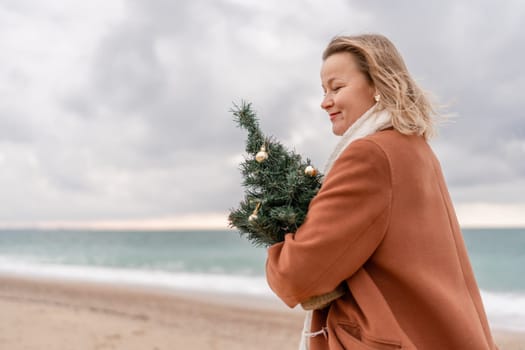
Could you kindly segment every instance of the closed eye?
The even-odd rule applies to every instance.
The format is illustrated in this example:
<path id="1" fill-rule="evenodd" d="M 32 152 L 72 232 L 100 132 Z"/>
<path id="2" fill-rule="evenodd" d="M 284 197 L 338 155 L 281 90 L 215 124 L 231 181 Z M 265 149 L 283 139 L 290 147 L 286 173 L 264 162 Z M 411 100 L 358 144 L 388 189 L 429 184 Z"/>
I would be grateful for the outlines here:
<path id="1" fill-rule="evenodd" d="M 328 90 L 327 92 L 327 90 L 323 90 L 323 96 L 327 96 L 325 95 L 330 94 L 336 93 L 345 86 L 337 86 L 333 88 Z"/>
<path id="2" fill-rule="evenodd" d="M 345 86 L 338 86 L 334 87 L 331 91 L 332 93 L 336 93 L 344 87 Z"/>

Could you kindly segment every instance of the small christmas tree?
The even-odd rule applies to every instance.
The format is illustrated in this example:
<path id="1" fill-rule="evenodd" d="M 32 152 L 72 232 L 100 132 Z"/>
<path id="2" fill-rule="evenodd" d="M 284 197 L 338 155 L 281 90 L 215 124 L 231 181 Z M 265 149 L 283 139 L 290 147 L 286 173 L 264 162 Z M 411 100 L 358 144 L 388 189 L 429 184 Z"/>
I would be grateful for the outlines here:
<path id="1" fill-rule="evenodd" d="M 273 138 L 264 136 L 260 129 L 256 115 L 251 108 L 251 104 L 243 102 L 240 107 L 234 104 L 233 114 L 238 126 L 248 131 L 246 146 L 247 156 L 241 166 L 245 196 L 238 209 L 232 210 L 229 216 L 230 227 L 235 227 L 245 236 L 256 245 L 269 246 L 275 243 L 283 241 L 286 233 L 293 233 L 304 222 L 310 201 L 320 189 L 322 176 L 311 164 L 310 160 L 303 161 L 300 155 L 288 150 L 281 144 Z M 306 310 L 322 309 L 346 293 L 347 287 L 342 283 L 334 291 L 321 295 L 315 296 L 301 303 L 302 307 Z"/>
<path id="2" fill-rule="evenodd" d="M 268 246 L 284 240 L 285 233 L 293 233 L 304 222 L 310 201 L 320 189 L 322 176 L 311 164 L 310 160 L 303 161 L 300 155 L 288 150 L 280 143 L 272 137 L 267 137 L 261 132 L 257 118 L 249 103 L 242 102 L 241 106 L 235 105 L 232 111 L 236 124 L 248 132 L 246 147 L 247 156 L 240 166 L 243 177 L 243 186 L 245 190 L 245 196 L 238 209 L 232 210 L 229 216 L 230 226 L 238 229 L 241 235 L 245 236 L 256 245 Z"/>

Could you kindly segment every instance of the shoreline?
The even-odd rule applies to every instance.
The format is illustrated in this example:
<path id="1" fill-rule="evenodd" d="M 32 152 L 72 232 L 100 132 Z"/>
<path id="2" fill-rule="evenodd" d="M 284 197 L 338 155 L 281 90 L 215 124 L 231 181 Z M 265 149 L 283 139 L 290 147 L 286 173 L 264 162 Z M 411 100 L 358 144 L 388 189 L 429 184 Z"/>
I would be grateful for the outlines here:
<path id="1" fill-rule="evenodd" d="M 0 274 L 0 348 L 34 350 L 44 348 L 59 350 L 70 349 L 73 343 L 78 350 L 105 349 L 129 350 L 140 349 L 171 349 L 175 348 L 231 350 L 244 349 L 297 349 L 303 321 L 304 313 L 299 307 L 292 310 L 274 299 L 252 296 L 228 295 L 105 283 L 72 281 Z M 525 333 L 494 329 L 493 333 L 500 350 L 525 350 Z"/>
<path id="2" fill-rule="evenodd" d="M 75 344 L 75 349 L 119 349 L 123 350 L 146 349 L 234 349 L 296 349 L 302 327 L 302 313 L 282 307 L 271 300 L 256 300 L 250 297 L 243 297 L 215 295 L 119 285 L 25 277 L 0 276 L 0 348 L 13 350 L 22 349 L 35 350 L 43 348 L 57 350 L 71 349 L 71 344 Z"/>

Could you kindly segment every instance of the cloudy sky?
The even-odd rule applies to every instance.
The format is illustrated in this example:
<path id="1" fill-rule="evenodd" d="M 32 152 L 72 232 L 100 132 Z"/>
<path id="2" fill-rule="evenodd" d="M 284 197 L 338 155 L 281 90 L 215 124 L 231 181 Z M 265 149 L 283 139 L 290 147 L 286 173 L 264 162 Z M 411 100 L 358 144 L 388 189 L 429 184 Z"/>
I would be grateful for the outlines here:
<path id="1" fill-rule="evenodd" d="M 242 196 L 238 164 L 242 157 L 245 135 L 233 124 L 230 107 L 243 99 L 253 103 L 266 133 L 274 135 L 322 168 L 335 142 L 328 119 L 319 106 L 322 95 L 319 78 L 322 50 L 333 35 L 377 32 L 385 34 L 399 47 L 413 76 L 453 116 L 440 128 L 440 135 L 430 143 L 440 158 L 462 225 L 525 225 L 525 73 L 525 40 L 521 26 L 525 21 L 525 5 L 520 1 L 367 1 L 145 0 L 0 0 L 0 196 L 3 204 L 0 213 L 0 226 L 80 226 L 175 227 L 192 226 L 225 227 L 228 210 L 236 206 Z"/>

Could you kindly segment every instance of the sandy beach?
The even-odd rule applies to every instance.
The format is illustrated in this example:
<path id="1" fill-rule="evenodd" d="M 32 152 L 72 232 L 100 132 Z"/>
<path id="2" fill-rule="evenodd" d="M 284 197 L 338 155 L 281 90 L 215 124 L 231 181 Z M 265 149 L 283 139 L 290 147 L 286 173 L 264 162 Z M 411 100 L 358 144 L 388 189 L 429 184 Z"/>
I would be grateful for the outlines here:
<path id="1" fill-rule="evenodd" d="M 285 306 L 270 300 L 253 299 L 241 297 L 175 292 L 171 290 L 158 290 L 127 286 L 4 276 L 0 276 L 0 349 L 49 350 L 129 350 L 215 349 L 219 350 L 254 349 L 296 349 L 302 325 L 303 312 L 299 310 L 289 310 Z M 495 335 L 501 350 L 525 349 L 525 334 L 496 331 Z"/>

